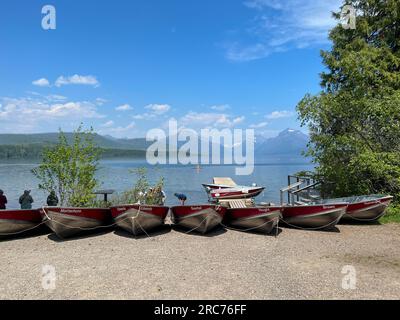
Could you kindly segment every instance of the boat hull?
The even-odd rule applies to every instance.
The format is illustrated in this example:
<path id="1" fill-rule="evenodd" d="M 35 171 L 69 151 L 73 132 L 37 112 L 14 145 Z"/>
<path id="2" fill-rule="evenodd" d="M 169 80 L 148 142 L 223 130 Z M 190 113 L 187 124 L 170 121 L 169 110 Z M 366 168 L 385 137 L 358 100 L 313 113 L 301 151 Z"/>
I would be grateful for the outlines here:
<path id="1" fill-rule="evenodd" d="M 195 231 L 204 234 L 210 231 L 220 225 L 224 216 L 226 212 L 226 208 L 221 206 L 205 205 L 201 205 L 199 206 L 183 206 L 175 207 L 171 208 L 172 220 L 175 225 L 181 226 L 191 231 Z"/>
<path id="2" fill-rule="evenodd" d="M 344 220 L 371 221 L 375 221 L 379 219 L 384 215 L 387 208 L 390 204 L 394 197 L 384 197 L 379 199 L 374 200 L 355 203 L 350 203 L 347 209 L 346 213 L 343 217 Z"/>
<path id="3" fill-rule="evenodd" d="M 82 232 L 95 230 L 106 226 L 110 223 L 111 217 L 109 209 L 95 208 L 71 208 L 49 207 L 44 207 L 41 212 L 46 225 L 60 238 L 66 238 L 74 236 Z"/>
<path id="4" fill-rule="evenodd" d="M 228 189 L 234 187 L 232 186 L 225 185 L 219 184 L 202 184 L 202 185 L 205 189 L 207 191 L 218 189 Z"/>
<path id="5" fill-rule="evenodd" d="M 146 234 L 154 229 L 155 229 L 164 225 L 166 216 L 167 216 L 169 209 L 168 207 L 158 206 L 151 206 L 129 205 L 124 206 L 117 206 L 111 208 L 111 213 L 114 220 L 117 226 L 131 233 L 136 236 Z"/>
<path id="6" fill-rule="evenodd" d="M 255 207 L 253 208 L 233 208 L 227 210 L 226 220 L 225 220 L 228 225 L 233 227 L 238 228 L 244 231 L 253 231 L 270 234 L 278 224 L 281 215 L 282 207 Z"/>
<path id="7" fill-rule="evenodd" d="M 24 232 L 33 229 L 41 224 L 41 216 L 38 210 L 0 210 L 0 236 L 7 236 Z"/>
<path id="8" fill-rule="evenodd" d="M 218 189 L 214 189 L 210 191 L 210 197 L 214 200 L 238 199 L 242 199 L 253 198 L 259 195 L 263 192 L 265 188 L 263 187 L 256 187 L 252 188 L 230 188 Z"/>
<path id="9" fill-rule="evenodd" d="M 329 205 L 315 205 L 293 206 L 287 206 L 283 208 L 282 217 L 282 222 L 290 226 L 303 229 L 311 229 L 315 230 L 322 229 L 329 229 L 334 228 L 346 212 L 347 204 L 333 204 Z"/>

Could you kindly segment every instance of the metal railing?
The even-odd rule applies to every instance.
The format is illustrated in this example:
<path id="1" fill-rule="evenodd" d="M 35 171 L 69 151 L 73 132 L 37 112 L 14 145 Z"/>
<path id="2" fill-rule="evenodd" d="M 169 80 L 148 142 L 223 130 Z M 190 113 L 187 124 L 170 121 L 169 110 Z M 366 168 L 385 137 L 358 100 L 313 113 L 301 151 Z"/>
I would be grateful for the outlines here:
<path id="1" fill-rule="evenodd" d="M 288 186 L 280 190 L 280 197 L 281 205 L 285 204 L 284 203 L 284 194 L 287 193 L 287 203 L 290 204 L 314 201 L 320 198 L 319 194 L 317 191 L 316 187 L 322 183 L 319 181 L 317 181 L 310 176 L 288 175 Z M 312 195 L 311 192 L 318 193 L 318 195 Z M 295 181 L 293 184 L 293 180 Z"/>

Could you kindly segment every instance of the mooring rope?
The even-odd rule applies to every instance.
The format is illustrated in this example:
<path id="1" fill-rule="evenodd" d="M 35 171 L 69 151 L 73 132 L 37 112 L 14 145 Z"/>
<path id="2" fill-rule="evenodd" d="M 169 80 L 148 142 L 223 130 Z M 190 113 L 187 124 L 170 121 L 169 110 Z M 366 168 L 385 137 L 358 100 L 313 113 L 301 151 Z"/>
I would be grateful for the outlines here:
<path id="1" fill-rule="evenodd" d="M 83 228 L 78 226 L 71 226 L 63 223 L 54 219 L 50 218 L 44 209 L 43 207 L 42 209 L 43 211 L 47 219 L 48 220 L 44 220 L 44 222 L 51 221 L 55 223 L 63 226 L 70 229 L 78 229 L 84 231 L 90 231 L 100 229 L 104 229 L 113 227 L 119 223 L 119 222 L 124 221 L 129 219 L 128 217 L 118 221 L 113 221 L 115 222 L 109 225 L 101 225 L 94 227 Z"/>
<path id="2" fill-rule="evenodd" d="M 140 203 L 136 214 L 133 218 L 132 216 L 132 220 L 134 221 L 138 218 L 140 213 L 141 213 L 141 207 Z M 138 219 L 136 222 L 137 224 L 138 222 L 138 224 L 141 229 L 145 234 L 148 238 L 152 238 L 150 236 L 142 226 L 139 221 Z"/>
<path id="3" fill-rule="evenodd" d="M 34 226 L 30 228 L 22 230 L 17 232 L 9 233 L 0 233 L 0 236 L 10 236 L 17 235 L 27 232 L 31 231 L 39 227 L 45 223 L 45 221 L 43 221 Z"/>
<path id="4" fill-rule="evenodd" d="M 301 230 L 311 231 L 320 230 L 326 229 L 332 226 L 332 225 L 336 225 L 341 218 L 332 222 L 329 223 L 323 226 L 313 227 L 303 227 L 292 224 L 288 222 L 282 218 L 281 217 L 281 221 L 287 225 L 293 228 L 295 228 Z"/>
<path id="5" fill-rule="evenodd" d="M 383 217 L 384 216 L 386 212 L 384 211 L 383 213 L 378 216 L 374 218 L 368 219 L 362 219 L 354 217 L 348 214 L 347 213 L 345 218 L 359 222 L 371 222 L 376 221 Z"/>
<path id="6" fill-rule="evenodd" d="M 226 225 L 222 223 L 221 224 L 224 228 L 235 231 L 240 231 L 244 232 L 251 231 L 262 228 L 264 226 L 272 222 L 273 222 L 272 218 L 271 220 L 267 221 L 261 225 L 250 228 L 235 228 L 231 226 Z M 274 225 L 273 228 L 278 228 L 279 222 L 279 217 L 275 227 Z"/>

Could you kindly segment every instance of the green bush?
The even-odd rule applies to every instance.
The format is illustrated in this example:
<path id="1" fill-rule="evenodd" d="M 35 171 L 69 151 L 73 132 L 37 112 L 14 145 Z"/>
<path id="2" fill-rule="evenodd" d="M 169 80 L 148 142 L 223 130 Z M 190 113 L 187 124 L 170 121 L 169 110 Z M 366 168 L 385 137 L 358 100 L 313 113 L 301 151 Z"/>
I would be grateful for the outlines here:
<path id="1" fill-rule="evenodd" d="M 162 192 L 164 184 L 164 179 L 162 176 L 156 184 L 152 186 L 148 180 L 147 176 L 147 172 L 146 168 L 140 168 L 132 171 L 138 178 L 135 185 L 131 189 L 124 192 L 120 195 L 115 196 L 112 200 L 112 205 L 133 204 L 139 203 L 149 205 L 161 205 L 163 202 L 162 196 Z"/>
<path id="2" fill-rule="evenodd" d="M 400 204 L 392 204 L 387 210 L 385 216 L 380 219 L 380 222 L 383 223 L 400 223 Z"/>

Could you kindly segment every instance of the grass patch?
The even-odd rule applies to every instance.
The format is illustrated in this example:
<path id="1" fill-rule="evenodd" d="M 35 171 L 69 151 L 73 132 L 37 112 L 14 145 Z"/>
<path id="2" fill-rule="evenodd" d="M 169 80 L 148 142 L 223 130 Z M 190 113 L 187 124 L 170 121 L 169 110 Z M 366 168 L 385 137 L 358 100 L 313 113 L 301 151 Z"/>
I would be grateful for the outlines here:
<path id="1" fill-rule="evenodd" d="M 391 223 L 400 223 L 400 205 L 398 204 L 392 204 L 387 210 L 386 214 L 382 217 L 379 221 L 384 224 Z"/>

